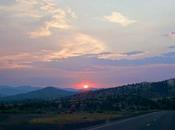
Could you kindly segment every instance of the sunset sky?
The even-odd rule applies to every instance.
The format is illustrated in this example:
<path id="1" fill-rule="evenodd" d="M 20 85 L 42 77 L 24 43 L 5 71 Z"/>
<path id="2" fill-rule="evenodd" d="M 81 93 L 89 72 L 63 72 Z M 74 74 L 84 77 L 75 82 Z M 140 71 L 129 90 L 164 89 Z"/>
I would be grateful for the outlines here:
<path id="1" fill-rule="evenodd" d="M 45 86 L 72 87 L 78 86 L 78 84 L 88 84 L 94 87 L 111 87 L 123 84 L 147 81 L 154 81 L 172 78 L 175 78 L 175 1 L 173 0 L 0 0 L 0 85 L 11 85 L 15 86 L 22 85 Z"/>

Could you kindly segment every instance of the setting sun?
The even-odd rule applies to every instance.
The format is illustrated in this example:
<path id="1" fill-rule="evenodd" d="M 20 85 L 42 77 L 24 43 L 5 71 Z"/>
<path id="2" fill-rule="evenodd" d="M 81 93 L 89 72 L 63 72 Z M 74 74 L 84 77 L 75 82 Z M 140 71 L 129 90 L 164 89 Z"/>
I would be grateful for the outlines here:
<path id="1" fill-rule="evenodd" d="M 82 90 L 90 90 L 97 87 L 98 86 L 97 83 L 96 83 L 92 81 L 87 80 L 83 80 L 83 81 L 78 82 L 74 84 L 73 83 L 74 88 Z"/>
<path id="2" fill-rule="evenodd" d="M 89 84 L 88 86 L 87 84 L 83 86 L 84 89 L 88 89 L 89 88 Z"/>

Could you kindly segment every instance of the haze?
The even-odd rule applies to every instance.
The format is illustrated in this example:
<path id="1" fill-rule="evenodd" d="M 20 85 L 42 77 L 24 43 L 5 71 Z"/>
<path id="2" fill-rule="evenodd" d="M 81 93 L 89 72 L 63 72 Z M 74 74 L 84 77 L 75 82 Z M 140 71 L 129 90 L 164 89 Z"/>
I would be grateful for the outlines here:
<path id="1" fill-rule="evenodd" d="M 175 30 L 174 26 L 175 20 L 174 14 L 175 10 L 175 0 L 169 0 L 164 1 L 156 0 L 123 0 L 125 1 L 117 0 L 51 0 L 0 0 L 0 84 L 9 85 L 23 85 L 44 86 L 75 87 L 75 84 L 79 84 L 89 82 L 96 85 L 94 87 L 111 87 L 123 84 L 146 81 L 156 81 L 175 77 Z"/>

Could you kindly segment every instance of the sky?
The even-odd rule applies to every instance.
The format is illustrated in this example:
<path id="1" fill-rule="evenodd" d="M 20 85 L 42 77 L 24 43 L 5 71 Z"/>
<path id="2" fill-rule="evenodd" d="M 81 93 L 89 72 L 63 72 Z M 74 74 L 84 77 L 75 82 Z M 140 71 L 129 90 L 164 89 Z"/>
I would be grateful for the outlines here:
<path id="1" fill-rule="evenodd" d="M 88 84 L 92 87 L 112 87 L 130 83 L 149 81 L 157 81 L 167 79 L 175 78 L 175 13 L 175 0 L 168 0 L 164 1 L 156 0 L 104 0 L 7 0 L 0 0 L 0 85 L 8 85 L 19 86 L 23 85 L 42 86 L 77 87 L 82 84 Z"/>

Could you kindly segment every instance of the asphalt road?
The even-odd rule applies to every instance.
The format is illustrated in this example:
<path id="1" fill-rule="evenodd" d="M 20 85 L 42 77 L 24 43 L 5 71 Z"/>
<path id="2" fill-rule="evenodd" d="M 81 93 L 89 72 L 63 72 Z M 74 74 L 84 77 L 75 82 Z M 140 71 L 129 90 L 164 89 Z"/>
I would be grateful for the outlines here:
<path id="1" fill-rule="evenodd" d="M 165 111 L 161 112 L 156 112 L 140 116 L 127 119 L 120 121 L 109 123 L 106 124 L 102 126 L 99 126 L 94 128 L 86 129 L 89 130 L 175 130 L 175 111 Z"/>

